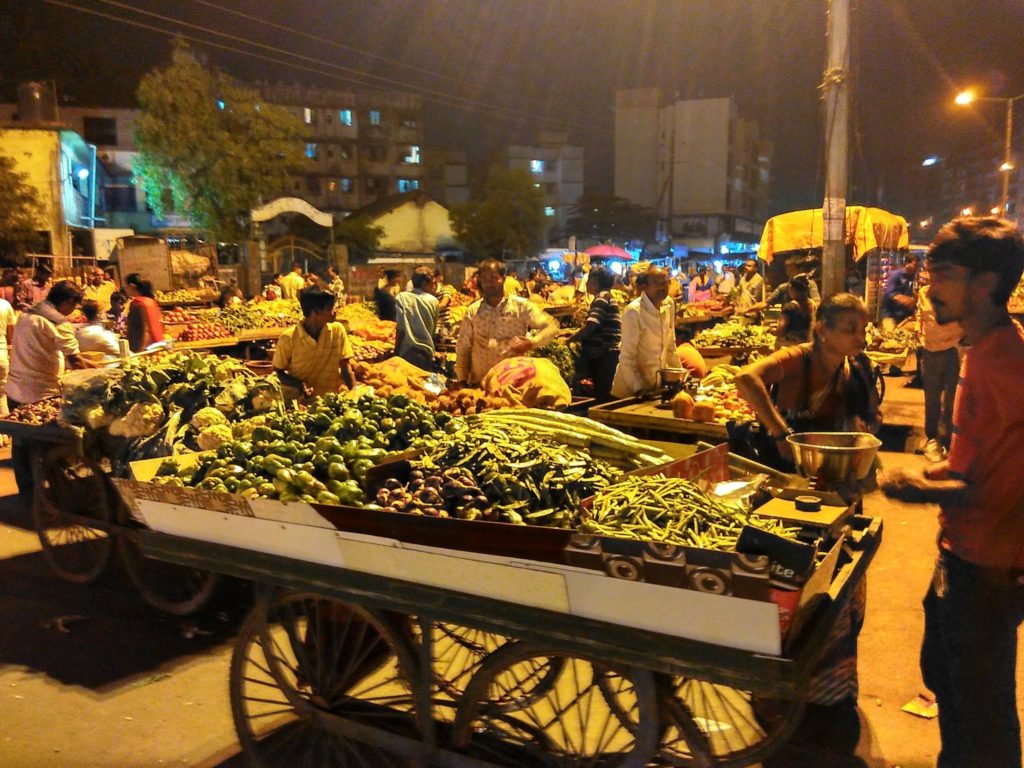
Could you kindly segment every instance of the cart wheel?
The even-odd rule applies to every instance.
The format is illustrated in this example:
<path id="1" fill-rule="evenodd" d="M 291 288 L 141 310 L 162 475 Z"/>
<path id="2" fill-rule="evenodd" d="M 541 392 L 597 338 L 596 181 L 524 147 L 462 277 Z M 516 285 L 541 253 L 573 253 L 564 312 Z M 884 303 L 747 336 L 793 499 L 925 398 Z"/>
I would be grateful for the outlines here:
<path id="1" fill-rule="evenodd" d="M 203 610 L 216 593 L 220 578 L 218 574 L 158 560 L 144 556 L 135 536 L 129 531 L 118 537 L 118 548 L 130 580 L 144 600 L 159 611 L 176 616 L 187 616 Z"/>
<path id="2" fill-rule="evenodd" d="M 433 647 L 432 660 L 435 688 L 442 700 L 437 703 L 457 704 L 461 699 L 470 680 L 487 657 L 511 641 L 509 637 L 481 629 L 446 623 L 435 623 L 433 627 Z M 518 690 L 516 699 L 507 701 L 491 701 L 492 705 L 502 710 L 520 708 L 549 690 L 561 669 L 563 659 L 543 659 L 530 677 L 532 686 Z"/>
<path id="3" fill-rule="evenodd" d="M 667 725 L 660 736 L 659 757 L 669 764 L 686 766 L 728 768 L 751 765 L 769 755 L 789 737 L 798 724 L 803 710 L 803 703 L 797 700 L 755 698 L 750 692 L 691 678 L 666 677 L 661 697 L 663 718 Z"/>
<path id="4" fill-rule="evenodd" d="M 322 767 L 360 765 L 388 768 L 407 764 L 387 747 L 392 735 L 416 739 L 419 729 L 410 674 L 413 662 L 409 649 L 385 619 L 360 608 L 318 596 L 298 594 L 275 599 L 266 609 L 258 605 L 247 619 L 236 644 L 232 662 L 230 695 L 236 730 L 251 767 L 260 768 L 283 766 Z"/>
<path id="5" fill-rule="evenodd" d="M 644 669 L 622 668 L 524 642 L 507 644 L 487 657 L 467 687 L 454 724 L 455 744 L 474 756 L 504 766 L 548 766 L 562 768 L 639 768 L 647 764 L 657 745 L 659 728 L 657 702 L 653 675 Z M 618 706 L 631 712 L 636 727 L 627 727 L 607 701 L 604 690 L 613 691 Z"/>
<path id="6" fill-rule="evenodd" d="M 57 445 L 44 452 L 33 462 L 35 490 L 32 506 L 34 523 L 45 557 L 58 575 L 67 580 L 80 583 L 91 583 L 105 570 L 113 548 L 113 539 L 110 533 L 111 503 L 103 472 L 92 460 L 81 456 L 70 446 Z M 93 520 L 96 526 L 88 524 Z"/>

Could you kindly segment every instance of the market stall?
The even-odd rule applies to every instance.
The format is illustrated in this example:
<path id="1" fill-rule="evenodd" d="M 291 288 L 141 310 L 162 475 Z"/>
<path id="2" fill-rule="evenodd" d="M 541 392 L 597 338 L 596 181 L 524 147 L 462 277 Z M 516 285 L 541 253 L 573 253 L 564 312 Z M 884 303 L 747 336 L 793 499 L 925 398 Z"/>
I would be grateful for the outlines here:
<path id="1" fill-rule="evenodd" d="M 260 583 L 260 596 L 236 643 L 230 678 L 231 706 L 240 741 L 254 765 L 298 764 L 343 765 L 355 755 L 369 764 L 425 759 L 439 765 L 751 765 L 776 749 L 800 720 L 802 692 L 838 612 L 866 571 L 880 541 L 881 521 L 856 517 L 845 505 L 832 506 L 814 527 L 820 561 L 800 590 L 784 630 L 767 585 L 768 560 L 634 541 L 638 556 L 612 549 L 615 539 L 548 527 L 301 503 L 284 506 L 149 483 L 152 466 L 140 466 L 135 480 L 116 481 L 128 505 L 152 531 L 141 535 L 146 554 L 178 564 L 209 569 Z M 660 477 L 638 476 L 630 482 L 683 482 L 675 474 L 729 472 L 720 448 L 676 463 Z M 796 522 L 789 504 L 785 524 Z"/>

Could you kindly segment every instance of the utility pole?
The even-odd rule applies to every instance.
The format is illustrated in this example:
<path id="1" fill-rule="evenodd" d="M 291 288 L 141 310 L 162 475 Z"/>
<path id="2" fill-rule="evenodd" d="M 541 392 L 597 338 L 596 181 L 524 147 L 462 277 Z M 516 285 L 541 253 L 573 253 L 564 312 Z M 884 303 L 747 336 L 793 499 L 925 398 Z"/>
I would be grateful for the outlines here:
<path id="1" fill-rule="evenodd" d="M 845 244 L 845 219 L 848 185 L 849 121 L 849 0 L 829 0 L 827 28 L 828 48 L 828 60 L 822 83 L 825 102 L 825 125 L 826 171 L 823 209 L 824 225 L 824 238 L 821 293 L 823 297 L 845 290 L 846 261 Z"/>

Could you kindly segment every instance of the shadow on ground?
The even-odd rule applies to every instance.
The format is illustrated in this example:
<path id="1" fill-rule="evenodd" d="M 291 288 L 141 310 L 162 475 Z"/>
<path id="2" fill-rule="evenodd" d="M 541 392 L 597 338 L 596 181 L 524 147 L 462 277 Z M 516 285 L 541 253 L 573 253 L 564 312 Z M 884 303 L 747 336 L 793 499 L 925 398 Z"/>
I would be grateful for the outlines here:
<path id="1" fill-rule="evenodd" d="M 83 585 L 64 581 L 54 574 L 41 552 L 4 559 L 0 565 L 0 665 L 24 666 L 67 684 L 99 690 L 123 680 L 155 671 L 175 659 L 208 652 L 233 637 L 248 605 L 247 590 L 243 585 L 229 584 L 208 609 L 194 617 L 182 618 L 161 614 L 146 604 L 130 584 L 116 561 L 97 583 Z"/>

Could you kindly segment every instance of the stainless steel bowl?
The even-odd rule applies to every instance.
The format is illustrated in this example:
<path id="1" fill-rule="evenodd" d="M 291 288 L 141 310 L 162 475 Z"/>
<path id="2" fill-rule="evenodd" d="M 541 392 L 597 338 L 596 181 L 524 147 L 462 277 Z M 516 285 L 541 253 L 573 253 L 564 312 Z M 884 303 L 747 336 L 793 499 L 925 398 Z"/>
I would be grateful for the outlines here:
<path id="1" fill-rule="evenodd" d="M 820 488 L 831 484 L 863 480 L 869 473 L 881 443 L 876 437 L 868 433 L 852 432 L 836 433 L 806 432 L 787 436 L 787 442 L 792 446 L 796 467 L 802 476 L 814 479 Z"/>

